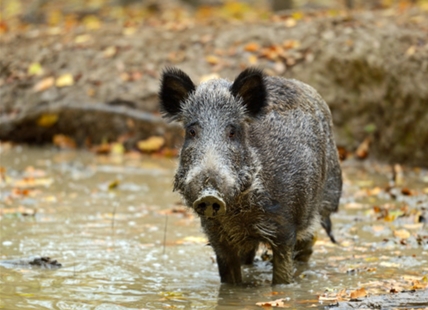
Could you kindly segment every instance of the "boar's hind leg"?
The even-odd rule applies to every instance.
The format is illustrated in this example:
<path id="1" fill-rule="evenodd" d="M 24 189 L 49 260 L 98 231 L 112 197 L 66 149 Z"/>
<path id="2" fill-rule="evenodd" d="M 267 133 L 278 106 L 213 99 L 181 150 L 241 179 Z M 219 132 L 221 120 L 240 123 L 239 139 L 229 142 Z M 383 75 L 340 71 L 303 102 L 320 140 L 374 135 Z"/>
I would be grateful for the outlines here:
<path id="1" fill-rule="evenodd" d="M 278 284 L 287 284 L 293 282 L 293 247 L 287 244 L 285 245 L 279 245 L 273 246 L 273 274 L 272 283 L 273 285 Z"/>
<path id="2" fill-rule="evenodd" d="M 295 261 L 304 262 L 308 262 L 310 257 L 313 252 L 312 248 L 315 243 L 315 239 L 313 236 L 309 236 L 307 239 L 299 240 L 296 243 L 294 250 L 294 259 Z"/>

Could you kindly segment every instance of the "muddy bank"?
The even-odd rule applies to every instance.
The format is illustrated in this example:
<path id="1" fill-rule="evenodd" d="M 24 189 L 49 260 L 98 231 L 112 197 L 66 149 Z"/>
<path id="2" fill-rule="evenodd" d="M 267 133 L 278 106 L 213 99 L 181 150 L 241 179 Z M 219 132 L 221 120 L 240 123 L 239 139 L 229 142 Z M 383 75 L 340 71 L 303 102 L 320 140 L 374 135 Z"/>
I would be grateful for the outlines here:
<path id="1" fill-rule="evenodd" d="M 177 66 L 189 73 L 196 82 L 212 73 L 232 80 L 244 67 L 255 65 L 265 69 L 267 73 L 299 79 L 315 87 L 323 96 L 331 107 L 335 123 L 337 143 L 352 151 L 366 138 L 371 138 L 370 155 L 385 161 L 427 166 L 428 141 L 428 12 L 409 10 L 400 13 L 389 11 L 365 12 L 336 17 L 311 17 L 309 13 L 305 18 L 293 21 L 286 15 L 273 17 L 268 21 L 259 21 L 251 23 L 211 22 L 200 24 L 192 20 L 158 25 L 143 23 L 131 27 L 106 23 L 96 31 L 78 27 L 69 31 L 58 29 L 38 28 L 19 34 L 6 34 L 1 38 L 0 63 L 0 139 L 35 142 L 52 141 L 52 134 L 63 133 L 76 138 L 80 142 L 89 139 L 94 143 L 127 135 L 135 137 L 128 142 L 131 147 L 136 140 L 152 135 L 170 134 L 169 146 L 175 146 L 180 138 L 180 132 L 174 127 L 160 122 L 157 110 L 157 96 L 159 73 L 167 65 Z M 47 113 L 58 114 L 55 123 L 44 127 L 37 120 Z M 43 66 L 43 75 L 28 76 L 28 68 L 35 61 Z M 65 86 L 57 83 L 59 76 L 71 74 L 73 82 Z M 53 79 L 47 87 L 39 84 L 49 78 Z M 150 113 L 151 117 L 139 117 L 140 113 Z M 129 122 L 139 125 L 130 128 Z M 116 113 L 116 109 L 128 111 Z"/>

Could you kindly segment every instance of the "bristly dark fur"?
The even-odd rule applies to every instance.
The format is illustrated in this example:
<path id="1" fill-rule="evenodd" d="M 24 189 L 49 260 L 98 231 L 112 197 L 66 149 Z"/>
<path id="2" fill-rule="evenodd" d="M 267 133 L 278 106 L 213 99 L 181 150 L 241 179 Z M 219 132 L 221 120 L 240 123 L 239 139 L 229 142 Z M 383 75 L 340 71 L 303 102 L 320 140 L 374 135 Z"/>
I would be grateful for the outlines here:
<path id="1" fill-rule="evenodd" d="M 248 113 L 253 117 L 259 114 L 259 113 L 267 104 L 267 96 L 266 87 L 264 81 L 264 75 L 262 70 L 255 68 L 248 68 L 239 74 L 231 87 L 231 91 L 234 96 L 240 96 L 242 99 Z"/>
<path id="2" fill-rule="evenodd" d="M 181 122 L 186 133 L 180 153 L 179 165 L 174 178 L 174 188 L 183 198 L 186 205 L 195 210 L 200 217 L 202 227 L 215 251 L 221 282 L 234 284 L 242 282 L 241 263 L 252 263 L 259 243 L 268 243 L 273 251 L 272 284 L 285 284 L 293 281 L 294 261 L 307 262 L 312 254 L 317 227 L 320 222 L 334 243 L 330 214 L 337 211 L 342 187 L 341 171 L 336 146 L 333 138 L 331 114 L 326 103 L 314 89 L 304 83 L 279 77 L 264 76 L 261 70 L 252 68 L 244 71 L 232 82 L 222 79 L 208 80 L 195 87 L 188 76 L 180 70 L 168 69 L 164 72 L 160 94 L 162 110 L 165 116 Z"/>
<path id="3" fill-rule="evenodd" d="M 161 86 L 159 94 L 160 100 L 160 110 L 163 115 L 172 119 L 173 119 L 178 115 L 181 110 L 181 103 L 188 98 L 188 97 L 195 89 L 195 85 L 187 74 L 180 70 L 176 68 L 166 68 L 163 72 L 161 80 Z"/>

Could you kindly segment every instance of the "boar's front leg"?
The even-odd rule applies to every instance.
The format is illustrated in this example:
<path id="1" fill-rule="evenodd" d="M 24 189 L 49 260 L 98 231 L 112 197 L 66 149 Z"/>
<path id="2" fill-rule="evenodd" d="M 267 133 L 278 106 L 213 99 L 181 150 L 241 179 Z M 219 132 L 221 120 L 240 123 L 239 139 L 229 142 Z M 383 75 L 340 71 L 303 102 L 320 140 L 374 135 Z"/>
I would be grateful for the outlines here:
<path id="1" fill-rule="evenodd" d="M 242 282 L 241 269 L 241 259 L 239 255 L 238 256 L 238 251 L 227 242 L 218 240 L 215 240 L 218 238 L 209 238 L 212 246 L 215 252 L 220 277 L 222 283 L 237 284 Z"/>
<path id="2" fill-rule="evenodd" d="M 226 239 L 226 238 L 219 230 L 219 223 L 211 219 L 203 218 L 201 220 L 202 227 L 203 227 L 208 238 L 209 242 L 213 249 L 216 255 L 216 259 L 221 280 L 222 283 L 235 284 L 242 283 L 241 268 L 241 257 L 239 256 L 238 249 L 230 244 Z"/>
<path id="3" fill-rule="evenodd" d="M 229 249 L 227 251 L 223 251 L 226 249 L 214 249 L 216 253 L 216 257 L 219 271 L 220 278 L 222 283 L 236 284 L 242 283 L 241 268 L 241 261 L 237 251 Z"/>

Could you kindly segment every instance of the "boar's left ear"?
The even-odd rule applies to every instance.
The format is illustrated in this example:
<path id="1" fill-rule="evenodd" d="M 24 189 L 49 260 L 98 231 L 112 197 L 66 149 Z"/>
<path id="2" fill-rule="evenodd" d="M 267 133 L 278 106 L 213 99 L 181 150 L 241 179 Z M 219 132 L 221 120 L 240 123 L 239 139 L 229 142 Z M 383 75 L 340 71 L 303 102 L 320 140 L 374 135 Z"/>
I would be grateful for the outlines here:
<path id="1" fill-rule="evenodd" d="M 160 110 L 163 115 L 172 119 L 178 119 L 181 111 L 181 105 L 195 89 L 195 86 L 190 78 L 187 74 L 180 70 L 176 68 L 166 68 L 163 72 L 161 80 L 161 85 L 159 94 L 160 102 Z"/>
<path id="2" fill-rule="evenodd" d="M 266 106 L 267 102 L 267 94 L 266 87 L 264 81 L 264 75 L 262 70 L 254 68 L 248 68 L 239 74 L 231 87 L 231 91 L 234 96 L 240 96 L 243 100 L 243 104 L 245 105 L 246 109 L 250 116 L 254 117 L 258 115 L 262 109 Z"/>

